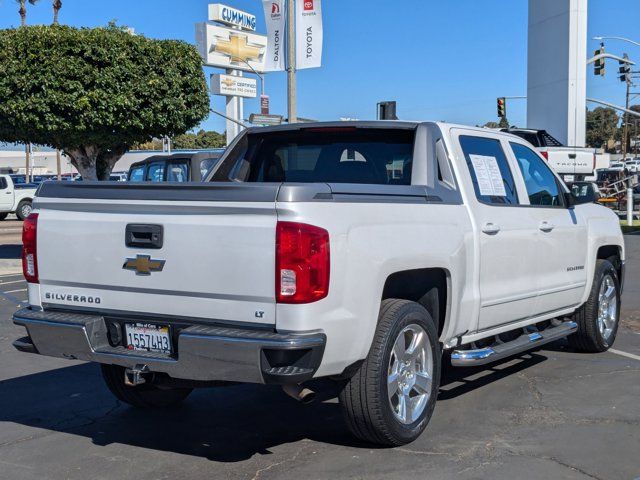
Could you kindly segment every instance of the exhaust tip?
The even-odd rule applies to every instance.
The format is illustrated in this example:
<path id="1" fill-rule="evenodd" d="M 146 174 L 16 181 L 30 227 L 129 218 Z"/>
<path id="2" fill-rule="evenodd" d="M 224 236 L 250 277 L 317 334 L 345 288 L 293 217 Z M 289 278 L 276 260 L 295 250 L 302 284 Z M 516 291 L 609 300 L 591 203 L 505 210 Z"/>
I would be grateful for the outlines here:
<path id="1" fill-rule="evenodd" d="M 303 404 L 309 404 L 313 402 L 316 398 L 316 393 L 310 389 L 297 384 L 290 384 L 288 385 L 283 385 L 282 388 L 285 393 L 294 399 L 298 401 Z"/>

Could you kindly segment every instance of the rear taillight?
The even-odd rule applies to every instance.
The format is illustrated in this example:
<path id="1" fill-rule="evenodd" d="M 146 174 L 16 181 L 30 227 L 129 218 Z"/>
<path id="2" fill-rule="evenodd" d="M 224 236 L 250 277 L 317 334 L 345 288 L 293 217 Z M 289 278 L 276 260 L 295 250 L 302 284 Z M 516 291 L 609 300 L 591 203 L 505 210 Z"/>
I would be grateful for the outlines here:
<path id="1" fill-rule="evenodd" d="M 23 274 L 28 283 L 38 283 L 37 248 L 37 229 L 38 213 L 32 213 L 25 219 L 23 224 L 22 241 L 23 245 L 22 250 L 22 258 Z"/>
<path id="2" fill-rule="evenodd" d="M 276 302 L 298 304 L 315 302 L 327 296 L 329 287 L 330 265 L 329 235 L 327 231 L 321 228 L 306 224 L 289 222 L 278 222 L 276 232 Z"/>
<path id="3" fill-rule="evenodd" d="M 548 161 L 549 159 L 549 155 L 548 151 L 542 151 L 540 152 L 543 157 Z"/>

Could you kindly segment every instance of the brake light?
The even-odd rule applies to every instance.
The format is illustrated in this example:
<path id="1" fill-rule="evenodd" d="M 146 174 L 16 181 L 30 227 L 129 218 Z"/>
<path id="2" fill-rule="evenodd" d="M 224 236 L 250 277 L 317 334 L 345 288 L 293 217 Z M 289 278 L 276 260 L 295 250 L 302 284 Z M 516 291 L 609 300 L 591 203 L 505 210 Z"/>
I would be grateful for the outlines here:
<path id="1" fill-rule="evenodd" d="M 548 161 L 549 159 L 549 155 L 548 151 L 541 151 L 542 156 Z"/>
<path id="2" fill-rule="evenodd" d="M 25 219 L 23 224 L 22 241 L 23 245 L 22 250 L 22 258 L 23 274 L 28 283 L 39 283 L 38 275 L 37 256 L 37 229 L 38 213 L 32 213 Z"/>
<path id="3" fill-rule="evenodd" d="M 329 233 L 324 229 L 303 223 L 285 222 L 278 222 L 276 230 L 276 302 L 294 304 L 311 303 L 326 297 L 328 293 L 330 273 L 330 262 Z"/>

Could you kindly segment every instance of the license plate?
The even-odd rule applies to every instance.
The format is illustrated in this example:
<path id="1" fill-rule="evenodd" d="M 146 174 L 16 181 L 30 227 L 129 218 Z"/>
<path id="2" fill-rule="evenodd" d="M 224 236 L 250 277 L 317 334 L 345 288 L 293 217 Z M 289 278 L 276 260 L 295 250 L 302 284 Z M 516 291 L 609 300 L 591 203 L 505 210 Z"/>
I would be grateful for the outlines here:
<path id="1" fill-rule="evenodd" d="M 168 354 L 171 353 L 171 339 L 169 331 L 169 327 L 150 324 L 137 323 L 135 324 L 125 324 L 127 347 L 132 350 L 164 353 Z"/>

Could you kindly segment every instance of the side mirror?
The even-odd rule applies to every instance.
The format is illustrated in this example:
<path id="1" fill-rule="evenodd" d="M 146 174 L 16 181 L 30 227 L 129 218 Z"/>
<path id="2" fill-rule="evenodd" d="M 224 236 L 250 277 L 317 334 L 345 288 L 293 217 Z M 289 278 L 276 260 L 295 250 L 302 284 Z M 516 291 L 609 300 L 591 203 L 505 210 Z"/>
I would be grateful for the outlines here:
<path id="1" fill-rule="evenodd" d="M 572 209 L 575 207 L 576 203 L 576 199 L 572 192 L 565 192 L 564 194 L 565 204 L 567 208 L 568 209 Z"/>

